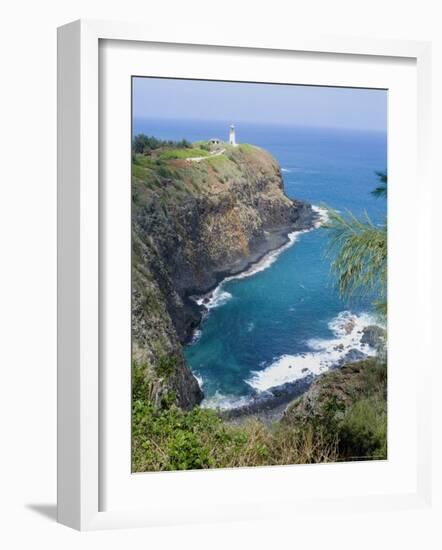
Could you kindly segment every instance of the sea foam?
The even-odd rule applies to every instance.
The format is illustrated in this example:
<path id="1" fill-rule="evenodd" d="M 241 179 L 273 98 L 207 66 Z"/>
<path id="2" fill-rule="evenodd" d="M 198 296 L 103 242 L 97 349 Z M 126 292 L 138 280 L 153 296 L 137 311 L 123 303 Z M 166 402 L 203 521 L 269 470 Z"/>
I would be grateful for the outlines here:
<path id="1" fill-rule="evenodd" d="M 222 393 L 217 390 L 212 396 L 204 399 L 201 404 L 202 409 L 203 408 L 225 410 L 236 409 L 248 405 L 250 402 L 250 396 L 242 396 L 226 395 Z"/>
<path id="2" fill-rule="evenodd" d="M 201 297 L 195 299 L 195 302 L 199 305 L 203 305 L 209 310 L 223 305 L 229 301 L 233 297 L 230 293 L 224 290 L 222 286 L 226 279 L 213 290 L 213 291 Z"/>
<path id="3" fill-rule="evenodd" d="M 193 371 L 193 375 L 196 379 L 201 390 L 202 388 L 203 390 L 204 381 L 202 377 L 198 374 L 194 372 Z"/>
<path id="4" fill-rule="evenodd" d="M 201 329 L 196 329 L 193 334 L 191 342 L 191 344 L 195 344 L 200 338 L 202 334 L 202 333 Z"/>
<path id="5" fill-rule="evenodd" d="M 262 370 L 253 372 L 247 382 L 251 387 L 260 392 L 265 391 L 273 387 L 292 382 L 310 375 L 318 375 L 334 367 L 340 366 L 346 359 L 349 353 L 355 350 L 367 356 L 374 356 L 376 351 L 366 344 L 361 343 L 362 329 L 376 322 L 372 316 L 366 313 L 357 315 L 347 311 L 343 311 L 327 324 L 335 337 L 328 339 L 311 339 L 306 343 L 310 351 L 293 355 L 282 355 Z"/>
<path id="6" fill-rule="evenodd" d="M 325 208 L 313 205 L 312 210 L 318 214 L 318 218 L 314 225 L 315 228 L 318 228 L 329 220 L 328 210 Z"/>

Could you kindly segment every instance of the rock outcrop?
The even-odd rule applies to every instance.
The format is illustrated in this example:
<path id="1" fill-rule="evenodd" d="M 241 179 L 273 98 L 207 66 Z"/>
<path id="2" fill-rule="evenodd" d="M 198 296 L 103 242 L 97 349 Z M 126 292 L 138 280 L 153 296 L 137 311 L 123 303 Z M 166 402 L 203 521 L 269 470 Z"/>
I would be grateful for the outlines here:
<path id="1" fill-rule="evenodd" d="M 310 423 L 316 424 L 325 422 L 330 423 L 338 421 L 344 416 L 346 411 L 355 403 L 364 398 L 370 397 L 374 394 L 382 394 L 382 398 L 386 400 L 387 382 L 387 368 L 374 357 L 348 364 L 340 368 L 328 372 L 318 377 L 304 394 L 288 406 L 281 420 L 284 423 L 299 425 Z"/>
<path id="2" fill-rule="evenodd" d="M 200 402 L 203 396 L 198 384 L 185 363 L 182 345 L 187 342 L 200 322 L 202 310 L 189 296 L 207 293 L 226 276 L 239 272 L 271 250 L 278 248 L 284 244 L 290 231 L 311 228 L 316 216 L 310 205 L 300 201 L 293 201 L 285 195 L 279 166 L 269 153 L 257 147 L 242 144 L 238 147 L 226 147 L 224 154 L 197 162 L 180 159 L 161 161 L 142 155 L 134 156 L 132 189 L 133 195 L 132 228 L 133 249 L 132 270 L 132 323 L 133 361 L 144 368 L 147 389 L 150 399 L 159 406 L 166 396 L 172 396 L 182 408 L 188 409 Z"/>
<path id="3" fill-rule="evenodd" d="M 387 333 L 385 329 L 376 325 L 369 325 L 362 330 L 363 334 L 361 339 L 361 343 L 369 345 L 372 348 L 380 355 L 385 355 L 386 351 Z"/>

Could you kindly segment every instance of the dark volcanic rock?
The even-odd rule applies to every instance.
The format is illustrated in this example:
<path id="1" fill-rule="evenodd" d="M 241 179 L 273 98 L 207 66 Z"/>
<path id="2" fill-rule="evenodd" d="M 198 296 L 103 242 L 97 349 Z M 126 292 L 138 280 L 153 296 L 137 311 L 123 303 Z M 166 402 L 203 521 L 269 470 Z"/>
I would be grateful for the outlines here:
<path id="1" fill-rule="evenodd" d="M 271 411 L 282 405 L 286 405 L 304 393 L 311 385 L 315 378 L 313 375 L 308 375 L 301 379 L 270 388 L 268 391 L 257 394 L 246 405 L 232 409 L 226 410 L 222 414 L 225 419 L 232 419 L 260 414 L 260 416 L 267 411 Z"/>
<path id="2" fill-rule="evenodd" d="M 378 352 L 380 352 L 385 348 L 386 344 L 386 330 L 378 326 L 374 325 L 366 326 L 362 331 L 361 343 L 366 344 Z"/>

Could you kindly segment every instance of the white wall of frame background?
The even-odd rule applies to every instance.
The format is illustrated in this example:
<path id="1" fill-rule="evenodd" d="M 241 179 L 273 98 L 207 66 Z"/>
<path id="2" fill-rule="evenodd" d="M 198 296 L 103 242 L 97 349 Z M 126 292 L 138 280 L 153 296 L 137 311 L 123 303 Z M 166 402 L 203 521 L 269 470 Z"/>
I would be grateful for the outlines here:
<path id="1" fill-rule="evenodd" d="M 435 502 L 432 510 L 395 512 L 387 515 L 351 515 L 305 516 L 289 525 L 271 521 L 106 532 L 78 533 L 55 523 L 56 465 L 56 170 L 56 27 L 79 17 L 145 22 L 158 21 L 191 29 L 225 29 L 225 37 L 241 31 L 252 36 L 266 34 L 270 41 L 281 33 L 311 33 L 424 40 L 433 40 L 433 155 L 438 160 L 437 146 L 442 146 L 442 80 L 442 38 L 438 0 L 369 0 L 314 0 L 300 2 L 241 0 L 227 0 L 213 5 L 206 0 L 155 2 L 143 0 L 66 0 L 62 2 L 18 0 L 2 5 L 0 113 L 1 142 L 0 183 L 0 227 L 2 260 L 0 274 L 0 361 L 2 377 L 0 403 L 2 450 L 0 454 L 1 490 L 1 516 L 0 544 L 5 548 L 94 548 L 105 545 L 109 549 L 122 547 L 216 549 L 299 547 L 320 548 L 375 548 L 432 549 L 441 547 L 442 535 L 437 521 L 442 515 L 442 487 L 440 470 L 434 468 Z M 441 433 L 442 413 L 439 384 L 432 386 L 434 407 L 435 464 L 442 464 Z M 442 231 L 434 221 L 435 247 L 442 251 Z M 434 266 L 436 280 L 442 280 L 442 265 L 439 253 Z M 434 180 L 442 183 L 442 167 L 435 162 L 433 166 Z M 440 319 L 434 317 L 435 333 L 440 333 Z M 441 294 L 439 289 L 434 301 L 442 308 Z M 442 203 L 442 192 L 439 188 L 438 197 Z"/>

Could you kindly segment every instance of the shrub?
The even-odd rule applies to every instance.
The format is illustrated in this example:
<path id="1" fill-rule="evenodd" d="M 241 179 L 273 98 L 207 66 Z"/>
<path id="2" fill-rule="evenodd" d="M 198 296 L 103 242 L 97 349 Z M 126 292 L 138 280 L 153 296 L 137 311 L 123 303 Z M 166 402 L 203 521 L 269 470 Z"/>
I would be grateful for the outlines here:
<path id="1" fill-rule="evenodd" d="M 339 454 L 342 459 L 354 460 L 360 458 L 387 459 L 387 412 L 386 401 L 375 398 L 368 398 L 357 401 L 347 412 L 339 429 Z"/>
<path id="2" fill-rule="evenodd" d="M 255 466 L 333 461 L 336 459 L 336 444 L 325 440 L 322 430 L 302 429 L 277 425 L 270 429 L 257 420 L 251 420 L 241 426 L 230 425 L 223 420 L 216 411 L 197 407 L 188 412 L 183 411 L 172 403 L 161 409 L 155 408 L 147 399 L 139 398 L 133 400 L 132 429 L 132 471 L 154 471 Z"/>
<path id="3" fill-rule="evenodd" d="M 173 373 L 178 362 L 178 358 L 175 356 L 171 356 L 164 354 L 162 354 L 159 359 L 155 367 L 155 371 L 158 376 L 162 378 L 167 380 Z"/>
<path id="4" fill-rule="evenodd" d="M 132 141 L 132 148 L 133 152 L 138 153 L 145 153 L 163 147 L 174 147 L 180 149 L 191 148 L 191 143 L 185 139 L 179 141 L 167 140 L 162 140 L 157 138 L 153 136 L 148 136 L 142 133 L 135 135 Z"/>
<path id="5" fill-rule="evenodd" d="M 145 385 L 145 378 L 144 373 L 148 367 L 144 364 L 139 364 L 134 361 L 132 363 L 132 400 L 135 402 L 144 399 L 146 390 Z"/>
<path id="6" fill-rule="evenodd" d="M 202 149 L 206 151 L 210 151 L 211 149 L 211 147 L 209 143 L 207 142 L 202 142 L 197 145 Z"/>

